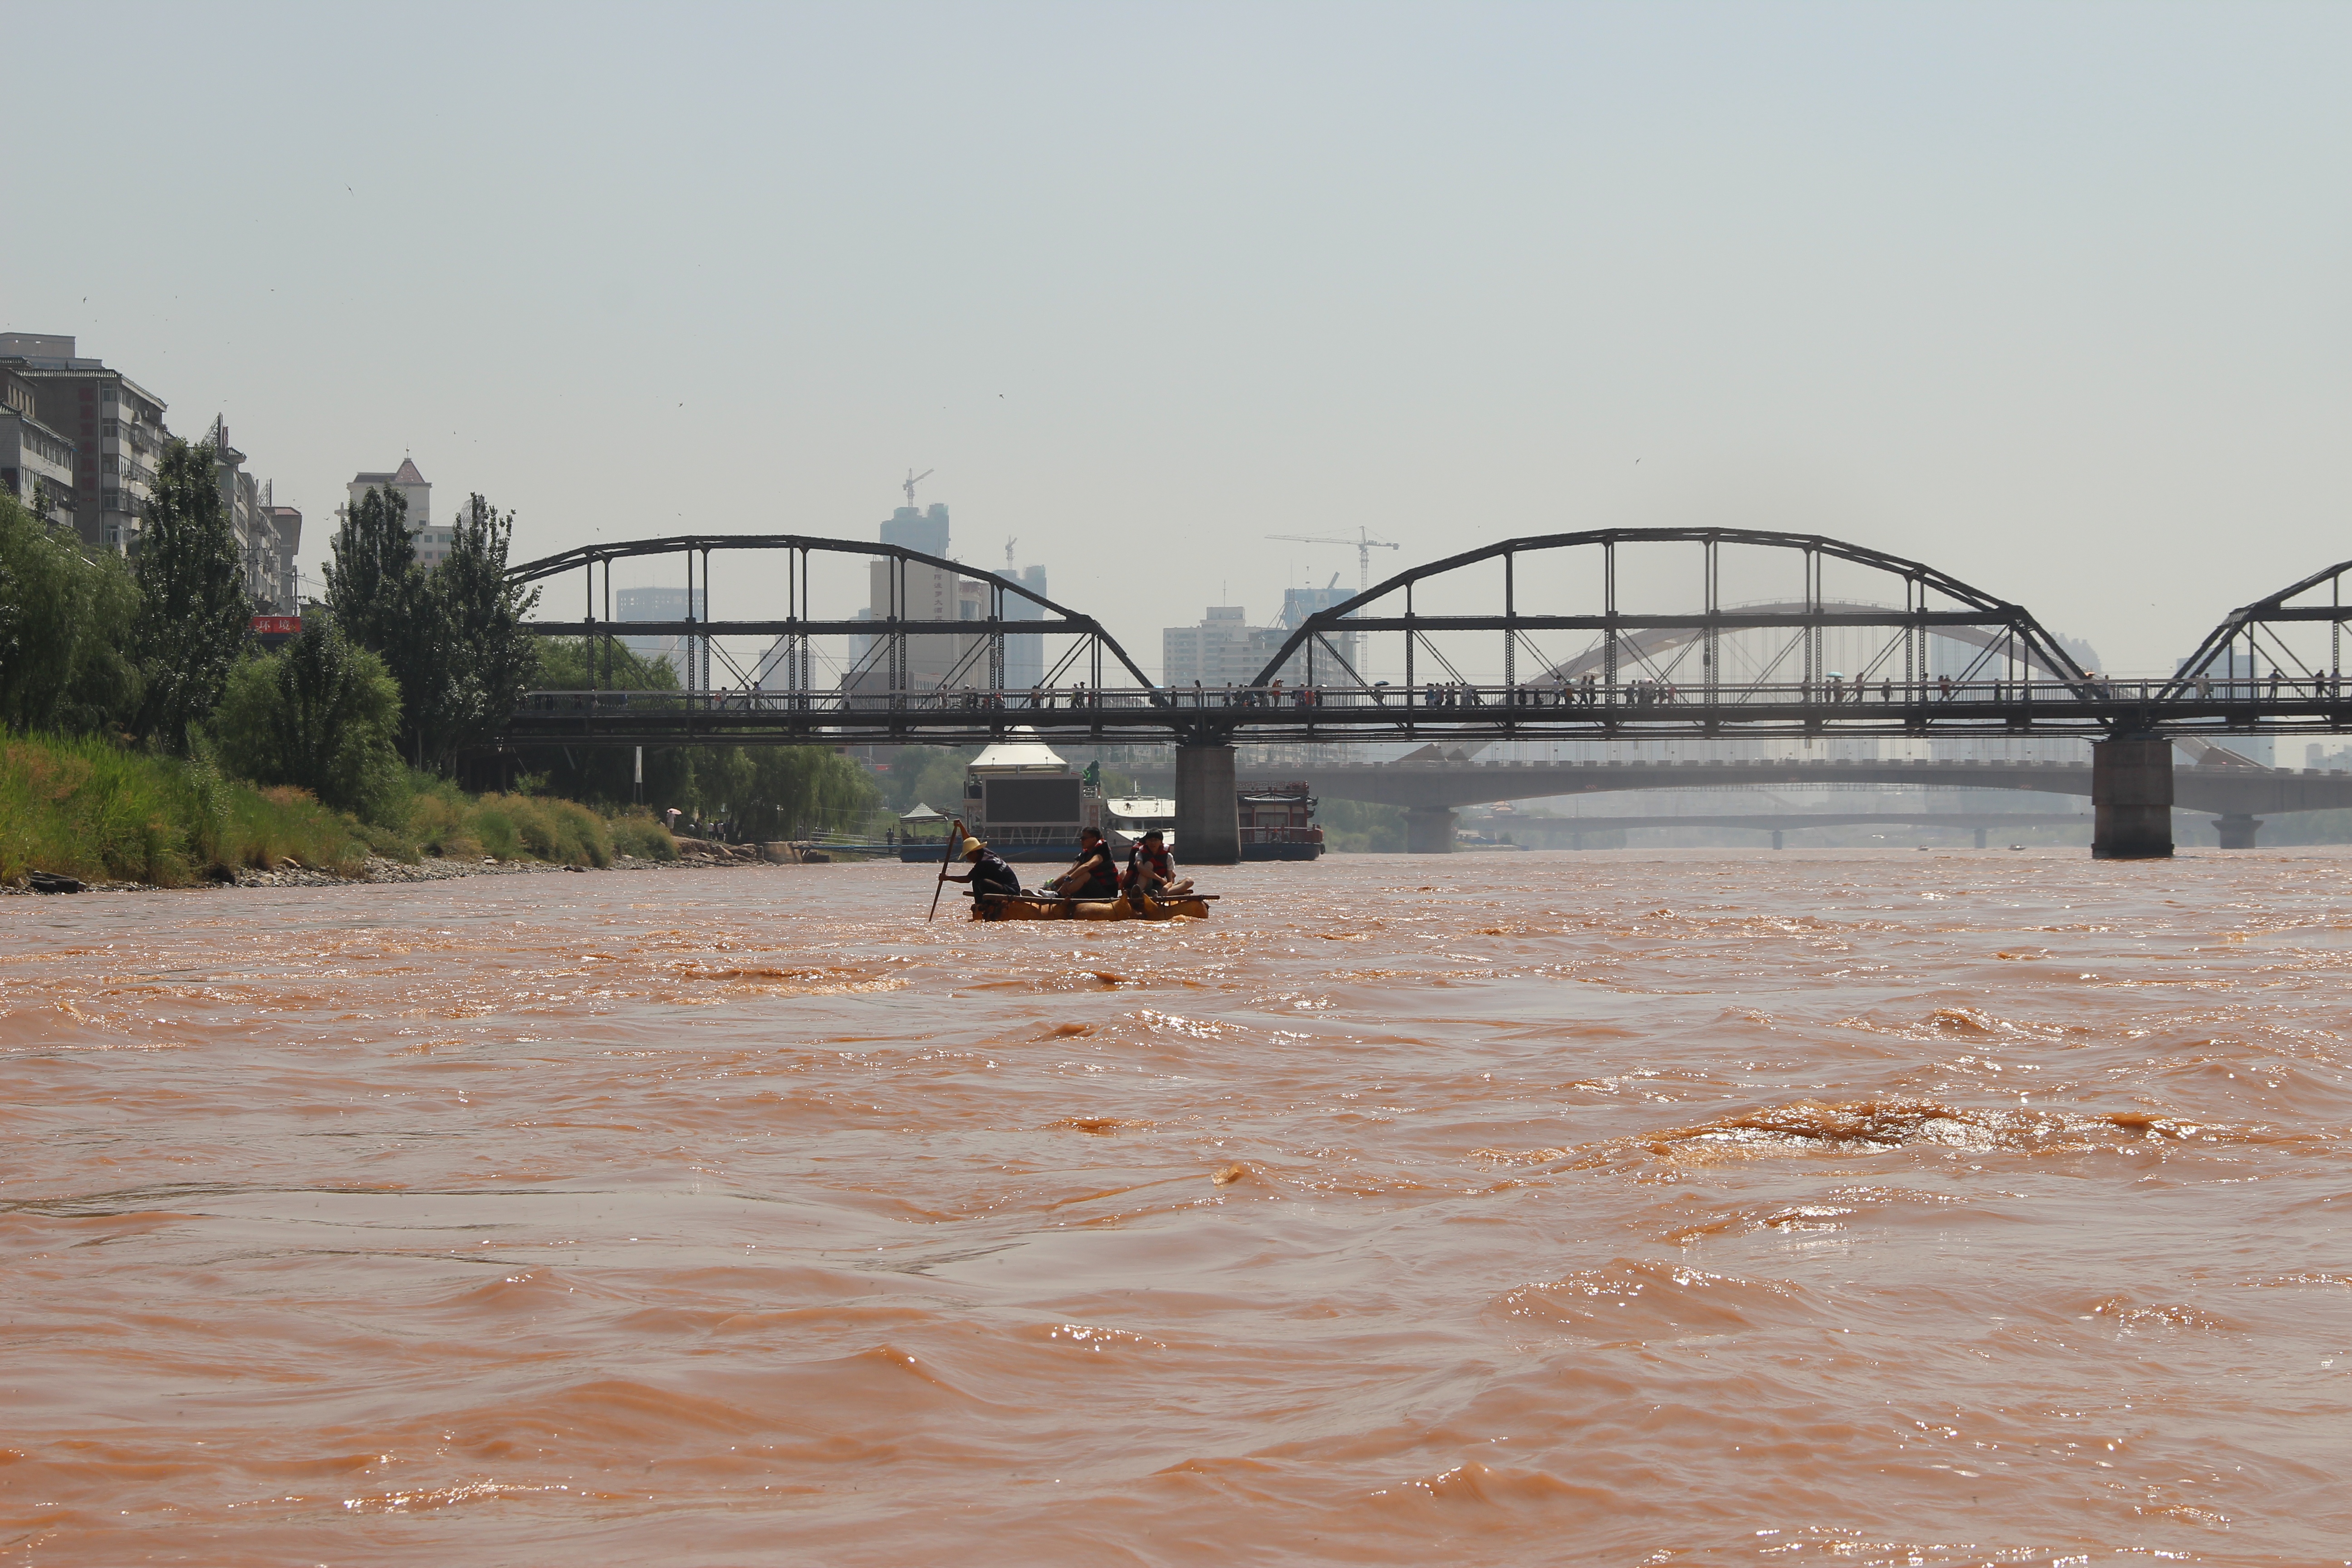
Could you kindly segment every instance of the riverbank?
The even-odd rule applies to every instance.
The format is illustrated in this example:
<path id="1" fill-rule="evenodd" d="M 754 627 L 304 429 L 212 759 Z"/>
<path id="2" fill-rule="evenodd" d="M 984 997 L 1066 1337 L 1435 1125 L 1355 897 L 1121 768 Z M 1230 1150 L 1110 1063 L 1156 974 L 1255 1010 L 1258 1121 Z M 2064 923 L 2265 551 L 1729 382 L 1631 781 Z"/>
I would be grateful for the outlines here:
<path id="1" fill-rule="evenodd" d="M 261 787 L 227 776 L 205 759 L 157 755 L 95 736 L 64 737 L 0 733 L 0 888 L 21 891 L 28 881 L 65 879 L 96 887 L 184 887 L 244 883 L 297 870 L 330 882 L 388 879 L 371 871 L 376 866 L 544 864 L 551 868 L 611 866 L 623 859 L 658 863 L 681 857 L 680 843 L 642 806 L 609 816 L 571 800 L 519 794 L 469 795 L 427 773 L 409 774 L 398 797 L 379 802 L 367 819 L 326 806 L 300 789 Z M 733 854 L 734 847 L 704 846 L 709 859 Z"/>
<path id="2" fill-rule="evenodd" d="M 167 887 L 185 891 L 409 883 L 477 877 L 629 871 L 686 871 L 727 868 L 769 868 L 804 864 L 826 864 L 828 858 L 803 844 L 733 845 L 675 836 L 673 856 L 651 857 L 617 853 L 603 865 L 591 865 L 524 858 L 434 857 L 409 861 L 376 855 L 367 856 L 351 874 L 289 861 L 269 868 L 249 868 L 191 883 L 168 885 L 135 879 L 79 879 L 76 892 L 150 891 Z M 0 884 L 0 897 L 64 896 L 60 889 L 37 888 L 27 879 Z"/>
<path id="3" fill-rule="evenodd" d="M 612 871 L 687 871 L 719 868 L 772 868 L 798 863 L 761 858 L 683 853 L 669 859 L 616 854 L 608 864 L 595 867 L 536 860 L 428 858 L 414 863 L 370 855 L 352 876 L 292 863 L 270 869 L 245 868 L 227 878 L 176 885 L 167 889 L 158 883 L 128 879 L 83 880 L 75 891 L 88 893 L 173 890 L 194 892 L 244 889 L 354 886 L 421 882 L 488 876 L 555 875 Z M 21 883 L 0 883 L 0 898 L 70 896 Z"/>

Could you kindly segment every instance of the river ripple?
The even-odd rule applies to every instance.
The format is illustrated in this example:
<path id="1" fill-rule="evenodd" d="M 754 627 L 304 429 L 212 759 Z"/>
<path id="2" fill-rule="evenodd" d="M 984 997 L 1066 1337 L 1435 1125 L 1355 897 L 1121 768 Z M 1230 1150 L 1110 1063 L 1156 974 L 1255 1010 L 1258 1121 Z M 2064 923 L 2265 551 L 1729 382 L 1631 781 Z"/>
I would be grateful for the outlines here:
<path id="1" fill-rule="evenodd" d="M 5 1116 L 0 1539 L 10 1563 L 2338 1563 L 2352 1538 L 2352 1248 L 2347 1239 L 2348 860 L 2325 851 L 2210 855 L 2148 866 L 1995 852 L 1370 857 L 1219 873 L 1216 919 L 1165 925 L 922 924 L 929 874 L 901 866 L 478 879 L 395 887 L 96 896 L 0 902 L 0 1113 Z"/>

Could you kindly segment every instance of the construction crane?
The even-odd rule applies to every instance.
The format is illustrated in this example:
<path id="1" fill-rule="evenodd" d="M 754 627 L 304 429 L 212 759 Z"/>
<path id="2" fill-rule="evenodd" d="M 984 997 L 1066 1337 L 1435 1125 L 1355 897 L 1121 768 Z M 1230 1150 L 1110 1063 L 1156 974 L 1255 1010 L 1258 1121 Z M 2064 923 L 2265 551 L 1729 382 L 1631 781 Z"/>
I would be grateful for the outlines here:
<path id="1" fill-rule="evenodd" d="M 1270 539 L 1315 544 L 1329 544 L 1353 547 L 1358 551 L 1360 563 L 1360 594 L 1369 589 L 1369 567 L 1370 551 L 1373 548 L 1401 549 L 1399 544 L 1371 538 L 1367 531 L 1360 527 L 1358 539 L 1350 540 L 1344 537 L 1278 535 L 1265 536 Z"/>
<path id="2" fill-rule="evenodd" d="M 908 477 L 902 485 L 907 500 L 908 507 L 912 508 L 915 503 L 915 487 L 924 479 L 928 479 L 937 469 L 929 469 L 918 476 L 910 467 L 908 470 Z"/>

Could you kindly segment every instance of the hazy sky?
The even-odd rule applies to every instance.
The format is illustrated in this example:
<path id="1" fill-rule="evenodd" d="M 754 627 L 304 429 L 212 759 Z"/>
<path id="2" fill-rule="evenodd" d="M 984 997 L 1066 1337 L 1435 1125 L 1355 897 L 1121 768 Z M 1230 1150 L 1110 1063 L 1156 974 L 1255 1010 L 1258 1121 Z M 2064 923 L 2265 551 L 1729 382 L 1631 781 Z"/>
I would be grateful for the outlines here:
<path id="1" fill-rule="evenodd" d="M 2322 5 L 1353 4 L 117 7 L 100 37 L 75 6 L 0 8 L 11 72 L 10 244 L 0 249 L 0 328 L 66 332 L 166 399 L 184 435 L 226 413 L 236 442 L 310 520 L 303 566 L 314 573 L 345 480 L 414 455 L 443 510 L 472 489 L 520 513 L 519 554 L 686 528 L 873 536 L 908 467 L 937 468 L 919 499 L 950 502 L 963 559 L 999 566 L 1007 535 L 1155 668 L 1159 631 L 1225 595 L 1267 619 L 1286 583 L 1355 578 L 1354 552 L 1264 542 L 1366 527 L 1400 542 L 1375 573 L 1511 534 L 1675 521 L 1815 530 L 1928 561 L 2096 643 L 2111 669 L 2168 668 L 2226 609 L 2351 553 L 2352 7 Z M 756 581 L 721 579 L 717 614 L 761 614 Z"/>

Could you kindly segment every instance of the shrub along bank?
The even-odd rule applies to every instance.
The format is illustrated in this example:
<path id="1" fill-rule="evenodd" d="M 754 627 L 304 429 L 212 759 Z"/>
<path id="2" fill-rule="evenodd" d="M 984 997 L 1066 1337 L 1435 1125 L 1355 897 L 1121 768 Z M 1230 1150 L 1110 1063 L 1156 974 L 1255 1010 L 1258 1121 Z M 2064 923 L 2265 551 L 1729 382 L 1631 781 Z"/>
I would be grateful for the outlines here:
<path id="1" fill-rule="evenodd" d="M 135 750 L 100 736 L 22 735 L 0 729 L 0 883 L 21 884 L 35 868 L 80 878 L 181 886 L 237 869 L 274 868 L 287 861 L 343 876 L 357 876 L 372 853 L 415 863 L 428 854 L 605 867 L 618 855 L 673 860 L 677 846 L 664 827 L 644 810 L 611 819 L 573 802 L 516 795 L 467 795 L 444 780 L 409 773 L 404 796 L 378 797 L 371 822 L 322 805 L 306 790 L 291 785 L 257 785 L 225 777 L 202 744 L 187 758 Z"/>

